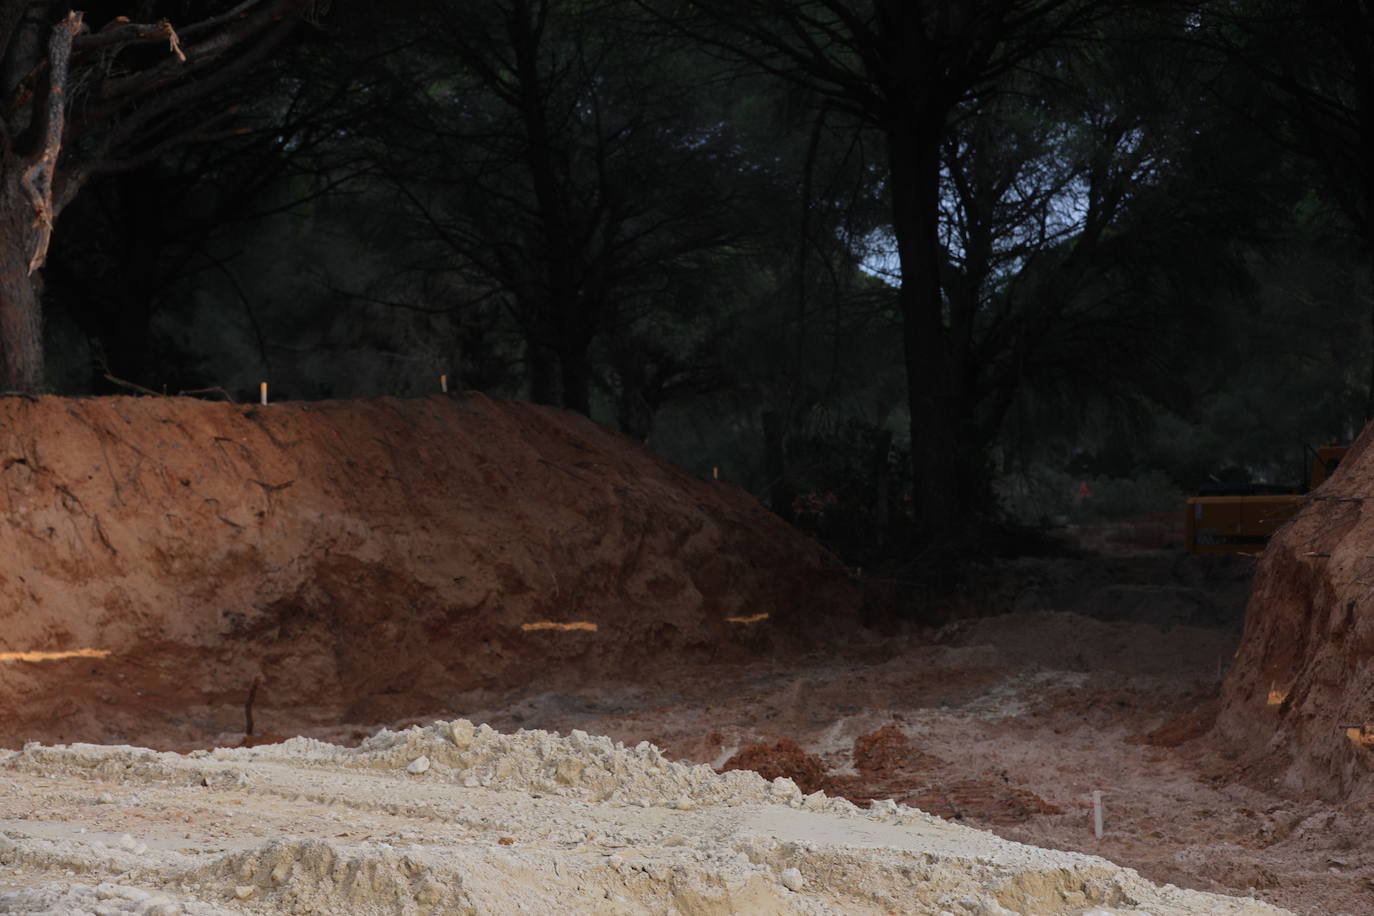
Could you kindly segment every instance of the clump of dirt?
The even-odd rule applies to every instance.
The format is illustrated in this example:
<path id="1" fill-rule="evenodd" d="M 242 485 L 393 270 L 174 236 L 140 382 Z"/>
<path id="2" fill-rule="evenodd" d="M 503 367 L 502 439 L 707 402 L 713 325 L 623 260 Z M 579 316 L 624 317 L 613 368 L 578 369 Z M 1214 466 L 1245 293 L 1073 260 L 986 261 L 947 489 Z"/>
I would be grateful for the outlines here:
<path id="1" fill-rule="evenodd" d="M 1158 747 L 1176 747 L 1204 736 L 1213 729 L 1221 706 L 1220 700 L 1215 698 L 1205 702 L 1144 735 L 1127 739 L 1129 743 L 1135 743 Z"/>
<path id="2" fill-rule="evenodd" d="M 852 745 L 853 774 L 837 773 L 828 774 L 825 781 L 825 791 L 860 804 L 880 799 L 897 798 L 912 792 L 915 787 L 924 785 L 928 774 L 922 773 L 943 764 L 941 759 L 916 748 L 897 722 L 891 722 L 871 732 L 858 736 Z"/>
<path id="3" fill-rule="evenodd" d="M 809 794 L 826 788 L 826 767 L 818 757 L 805 753 L 794 741 L 784 738 L 770 744 L 764 742 L 753 744 L 743 748 L 726 761 L 719 771 L 723 773 L 736 770 L 751 770 L 769 780 L 781 777 L 791 778 L 802 792 Z"/>
<path id="4" fill-rule="evenodd" d="M 982 824 L 1001 825 L 1022 823 L 1037 815 L 1063 813 L 1063 809 L 1006 779 L 974 778 L 957 779 L 941 778 L 939 772 L 946 761 L 917 749 L 898 723 L 893 722 L 854 739 L 852 757 L 856 774 L 825 773 L 820 784 L 827 792 L 860 804 L 892 799 L 946 819 L 967 820 Z M 777 775 L 794 776 L 792 771 L 821 765 L 819 760 L 806 754 L 796 743 L 786 739 L 773 746 L 759 745 L 746 750 L 756 752 L 741 764 L 754 768 L 753 762 L 778 768 Z"/>
<path id="5" fill-rule="evenodd" d="M 925 768 L 940 763 L 939 759 L 914 748 L 909 738 L 896 723 L 890 723 L 875 731 L 858 737 L 853 744 L 853 765 L 863 777 L 870 779 L 889 779 L 899 774 Z"/>
<path id="6" fill-rule="evenodd" d="M 967 779 L 946 783 L 933 784 L 917 794 L 901 799 L 902 803 L 947 819 L 960 820 L 968 818 L 981 822 L 1000 825 L 1022 823 L 1037 815 L 1064 813 L 1064 809 L 1048 802 L 1029 790 L 988 779 Z"/>

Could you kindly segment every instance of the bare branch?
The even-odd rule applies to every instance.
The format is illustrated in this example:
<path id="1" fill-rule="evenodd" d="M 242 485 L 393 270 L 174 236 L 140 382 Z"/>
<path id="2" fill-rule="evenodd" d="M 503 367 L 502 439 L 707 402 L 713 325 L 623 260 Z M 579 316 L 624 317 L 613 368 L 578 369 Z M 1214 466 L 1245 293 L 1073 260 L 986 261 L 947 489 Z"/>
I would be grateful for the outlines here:
<path id="1" fill-rule="evenodd" d="M 97 120 L 110 116 L 127 103 L 129 96 L 145 95 L 210 66 L 224 53 L 259 33 L 281 23 L 307 6 L 310 0 L 278 0 L 269 7 L 251 16 L 241 14 L 231 17 L 216 17 L 215 21 L 237 19 L 238 25 L 223 30 L 197 44 L 179 47 L 180 62 L 165 61 L 157 66 L 134 74 L 104 81 L 98 95 L 105 104 L 100 106 L 95 116 Z M 184 38 L 205 33 L 212 19 L 185 27 L 180 34 Z M 247 8 L 249 4 L 240 4 L 239 10 Z"/>
<path id="2" fill-rule="evenodd" d="M 179 146 L 224 140 L 251 132 L 251 128 L 243 127 L 228 128 L 217 131 L 209 131 L 210 127 L 232 115 L 232 110 L 220 113 L 183 132 L 177 134 L 136 155 L 116 160 L 103 160 L 92 167 L 89 174 L 114 174 L 132 171 L 143 167 L 155 161 L 167 152 Z"/>
<path id="3" fill-rule="evenodd" d="M 286 21 L 277 21 L 249 48 L 234 60 L 201 79 L 180 85 L 155 98 L 146 100 L 110 133 L 104 148 L 110 149 L 127 142 L 157 118 L 214 92 L 240 78 L 273 52 L 289 33 L 294 24 Z M 192 61 L 187 66 L 187 70 L 197 64 L 193 49 Z M 249 36 L 245 34 L 238 37 L 235 42 L 243 41 Z"/>
<path id="4" fill-rule="evenodd" d="M 89 33 L 79 36 L 73 43 L 73 50 L 79 52 L 116 46 L 164 41 L 168 41 L 170 50 L 182 63 L 186 63 L 186 56 L 181 50 L 180 39 L 170 22 L 166 19 L 154 24 L 130 23 L 125 19 L 123 23 L 107 27 L 94 34 Z"/>
<path id="5" fill-rule="evenodd" d="M 265 0 L 245 0 L 232 9 L 218 16 L 211 17 L 181 28 L 181 34 L 184 39 L 193 39 L 206 32 L 211 31 L 229 22 L 243 18 L 250 9 L 261 4 Z"/>
<path id="6" fill-rule="evenodd" d="M 65 123 L 65 94 L 73 41 L 83 26 L 83 14 L 72 10 L 62 22 L 54 26 L 49 45 L 50 78 L 44 115 L 43 145 L 36 161 L 19 176 L 21 185 L 36 211 L 34 224 L 38 231 L 34 250 L 27 271 L 31 276 L 45 261 L 55 218 L 53 203 L 54 172 L 61 148 Z"/>

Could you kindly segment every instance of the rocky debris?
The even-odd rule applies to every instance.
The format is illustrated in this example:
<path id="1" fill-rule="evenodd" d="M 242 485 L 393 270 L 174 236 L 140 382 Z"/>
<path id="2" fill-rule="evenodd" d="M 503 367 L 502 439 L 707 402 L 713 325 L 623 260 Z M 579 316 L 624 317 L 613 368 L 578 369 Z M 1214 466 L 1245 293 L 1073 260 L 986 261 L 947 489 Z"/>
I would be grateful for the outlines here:
<path id="1" fill-rule="evenodd" d="M 1022 846 L 889 801 L 865 812 L 840 799 L 801 795 L 791 780 L 668 763 L 653 745 L 625 746 L 597 736 L 526 731 L 508 735 L 461 720 L 378 734 L 354 749 L 298 738 L 283 744 L 180 755 L 130 747 L 32 745 L 0 756 L 0 774 L 15 791 L 0 796 L 0 911 L 59 916 L 278 914 L 321 912 L 372 914 L 599 912 L 623 914 L 677 911 L 716 916 L 739 911 L 791 914 L 915 914 L 1093 916 L 1275 916 L 1283 912 L 1260 902 L 1156 886 L 1098 857 Z M 432 761 L 422 781 L 400 772 L 419 749 Z M 226 767 L 244 778 L 206 785 L 206 775 Z M 97 791 L 119 792 L 120 806 L 91 804 Z M 613 772 L 624 793 L 606 793 L 599 772 Z M 466 775 L 490 777 L 490 786 L 468 786 Z"/>

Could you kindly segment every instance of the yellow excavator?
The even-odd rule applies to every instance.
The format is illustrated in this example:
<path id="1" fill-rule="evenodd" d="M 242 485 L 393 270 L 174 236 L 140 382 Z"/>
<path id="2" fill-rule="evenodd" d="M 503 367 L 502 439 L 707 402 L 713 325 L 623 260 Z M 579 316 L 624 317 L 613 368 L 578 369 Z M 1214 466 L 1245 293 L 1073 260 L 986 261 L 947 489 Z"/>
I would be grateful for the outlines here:
<path id="1" fill-rule="evenodd" d="M 1295 514 L 1302 504 L 1305 492 L 1318 486 L 1328 478 L 1348 452 L 1349 446 L 1330 444 L 1310 451 L 1311 457 L 1307 487 L 1301 490 L 1264 485 L 1245 484 L 1239 485 L 1225 484 L 1209 485 L 1187 501 L 1185 520 L 1185 543 L 1187 551 L 1194 554 L 1257 554 L 1282 524 Z"/>

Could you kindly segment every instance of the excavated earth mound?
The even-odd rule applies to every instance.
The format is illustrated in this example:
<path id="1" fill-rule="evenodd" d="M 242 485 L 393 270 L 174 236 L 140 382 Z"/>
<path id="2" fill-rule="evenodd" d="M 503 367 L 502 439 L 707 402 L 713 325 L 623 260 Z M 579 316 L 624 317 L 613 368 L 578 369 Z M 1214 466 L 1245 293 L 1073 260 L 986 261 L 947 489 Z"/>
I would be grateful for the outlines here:
<path id="1" fill-rule="evenodd" d="M 819 623 L 838 625 L 859 613 L 860 591 L 837 561 L 731 485 L 696 478 L 577 414 L 470 394 L 421 398 L 244 406 L 179 398 L 0 398 L 0 745 L 35 740 L 123 741 L 182 748 L 246 730 L 245 701 L 257 680 L 256 703 L 282 728 L 344 722 L 368 724 L 448 711 L 452 692 L 614 671 L 629 675 L 667 652 L 713 656 L 756 650 Z"/>
<path id="2" fill-rule="evenodd" d="M 804 793 L 791 780 L 671 762 L 646 741 L 632 748 L 574 730 L 566 737 L 538 730 L 507 734 L 460 720 L 374 735 L 354 750 L 299 737 L 279 745 L 174 754 L 120 746 L 29 746 L 0 758 L 0 912 L 56 916 L 211 916 L 346 913 L 352 916 L 545 913 L 850 916 L 899 913 L 938 916 L 1280 916 L 1287 912 L 1258 901 L 1157 886 L 1096 856 L 1024 846 L 888 801 L 863 812 L 844 800 Z"/>
<path id="3" fill-rule="evenodd" d="M 1279 782 L 1300 793 L 1333 800 L 1365 794 L 1374 782 L 1374 653 L 1374 514 L 1366 510 L 1374 493 L 1374 427 L 1367 427 L 1329 481 L 1308 495 L 1304 508 L 1271 541 L 1259 562 L 1240 647 L 1227 679 L 1217 730 L 1238 747 L 1241 761 L 1256 777 Z"/>

